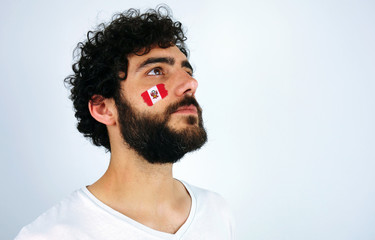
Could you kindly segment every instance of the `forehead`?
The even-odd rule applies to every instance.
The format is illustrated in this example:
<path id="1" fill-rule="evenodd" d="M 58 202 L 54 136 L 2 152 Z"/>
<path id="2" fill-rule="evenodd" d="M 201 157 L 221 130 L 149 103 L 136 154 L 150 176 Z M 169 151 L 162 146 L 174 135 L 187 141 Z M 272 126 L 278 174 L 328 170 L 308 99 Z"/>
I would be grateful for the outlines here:
<path id="1" fill-rule="evenodd" d="M 177 64 L 179 62 L 186 61 L 187 57 L 182 53 L 178 47 L 174 46 L 171 47 L 167 48 L 161 48 L 157 47 L 153 48 L 146 54 L 140 56 L 133 54 L 129 55 L 128 58 L 128 68 L 130 71 L 130 68 L 135 68 L 139 67 L 139 65 L 147 59 L 152 58 L 157 58 L 162 57 L 173 58 Z"/>

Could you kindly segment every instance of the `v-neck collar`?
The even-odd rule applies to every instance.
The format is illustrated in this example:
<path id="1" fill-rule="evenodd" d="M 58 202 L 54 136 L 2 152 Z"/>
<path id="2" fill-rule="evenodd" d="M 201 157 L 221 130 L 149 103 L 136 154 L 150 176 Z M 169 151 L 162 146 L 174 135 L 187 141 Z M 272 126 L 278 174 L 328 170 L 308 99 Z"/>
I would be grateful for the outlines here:
<path id="1" fill-rule="evenodd" d="M 130 218 L 123 214 L 113 209 L 99 200 L 85 187 L 80 189 L 85 193 L 87 197 L 97 205 L 103 209 L 108 213 L 119 218 L 124 221 L 141 230 L 156 237 L 163 239 L 172 240 L 176 240 L 181 239 L 186 232 L 189 228 L 195 216 L 196 208 L 196 199 L 189 185 L 183 181 L 177 180 L 182 183 L 189 194 L 191 199 L 191 206 L 188 218 L 186 220 L 183 225 L 179 228 L 177 232 L 173 234 L 160 231 L 151 228 Z"/>

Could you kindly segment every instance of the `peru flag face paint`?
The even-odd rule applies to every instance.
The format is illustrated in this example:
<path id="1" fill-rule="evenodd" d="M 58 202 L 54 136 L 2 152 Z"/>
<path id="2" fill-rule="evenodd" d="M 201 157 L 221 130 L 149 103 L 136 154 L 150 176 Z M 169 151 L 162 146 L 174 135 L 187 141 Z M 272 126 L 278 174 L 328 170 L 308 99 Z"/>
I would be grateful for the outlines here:
<path id="1" fill-rule="evenodd" d="M 159 84 L 155 86 L 154 86 L 141 94 L 145 102 L 148 106 L 153 106 L 155 103 L 164 98 L 168 95 L 168 91 L 165 89 L 165 85 L 163 84 Z"/>

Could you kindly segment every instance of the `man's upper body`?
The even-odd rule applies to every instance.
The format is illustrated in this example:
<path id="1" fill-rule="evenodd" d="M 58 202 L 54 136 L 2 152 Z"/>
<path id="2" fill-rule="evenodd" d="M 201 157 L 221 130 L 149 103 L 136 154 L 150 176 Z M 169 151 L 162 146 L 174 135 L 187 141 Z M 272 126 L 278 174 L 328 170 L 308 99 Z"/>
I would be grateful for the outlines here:
<path id="1" fill-rule="evenodd" d="M 186 220 L 174 234 L 167 231 L 160 231 L 145 225 L 115 210 L 102 202 L 98 199 L 85 187 L 75 192 L 45 213 L 31 224 L 23 228 L 15 240 L 21 240 L 25 239 L 34 240 L 66 239 L 89 240 L 100 240 L 104 239 L 119 240 L 137 239 L 142 240 L 175 240 L 179 239 L 188 240 L 211 239 L 220 240 L 233 239 L 233 233 L 231 215 L 226 204 L 220 196 L 214 193 L 183 183 L 191 198 L 191 208 Z"/>
<path id="2" fill-rule="evenodd" d="M 78 121 L 78 130 L 91 140 L 95 145 L 103 146 L 111 153 L 110 164 L 105 174 L 95 183 L 74 193 L 21 231 L 18 239 L 159 239 L 231 239 L 233 231 L 227 208 L 222 199 L 217 195 L 201 189 L 185 185 L 173 178 L 172 171 L 173 164 L 189 152 L 200 148 L 208 139 L 203 125 L 202 111 L 194 96 L 199 83 L 193 76 L 193 70 L 187 58 L 187 51 L 184 44 L 185 37 L 180 23 L 172 21 L 166 8 L 161 7 L 156 10 L 150 10 L 143 14 L 133 9 L 115 16 L 109 25 L 100 25 L 98 30 L 88 33 L 86 41 L 78 44 L 79 59 L 73 66 L 74 73 L 65 79 L 71 86 L 71 96 Z"/>

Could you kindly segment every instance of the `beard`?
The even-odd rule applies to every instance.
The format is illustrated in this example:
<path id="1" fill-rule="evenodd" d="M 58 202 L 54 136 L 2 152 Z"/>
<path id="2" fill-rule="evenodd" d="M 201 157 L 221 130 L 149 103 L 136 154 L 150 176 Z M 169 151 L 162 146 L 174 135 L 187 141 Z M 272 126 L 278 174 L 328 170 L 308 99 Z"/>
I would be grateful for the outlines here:
<path id="1" fill-rule="evenodd" d="M 207 140 L 207 135 L 203 125 L 202 114 L 202 110 L 194 97 L 186 96 L 182 100 L 167 107 L 164 113 L 160 115 L 154 115 L 136 112 L 124 97 L 120 97 L 115 100 L 118 112 L 119 127 L 124 141 L 143 158 L 150 163 L 155 164 L 175 163 L 187 153 L 201 148 Z M 172 115 L 179 107 L 192 105 L 197 108 L 197 116 L 188 115 L 183 117 L 187 126 L 179 130 L 171 129 L 168 125 Z"/>

